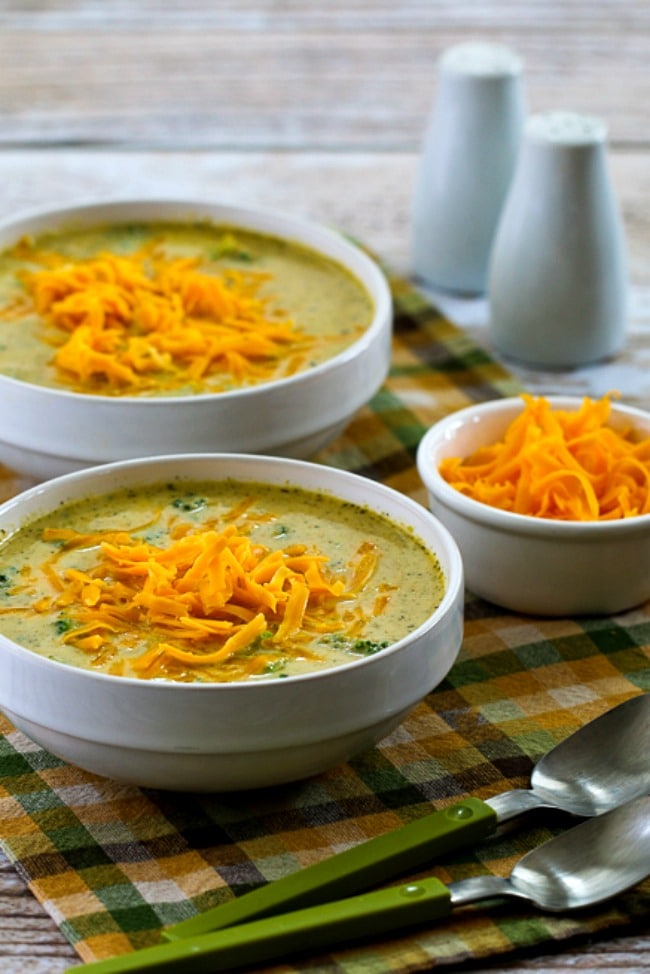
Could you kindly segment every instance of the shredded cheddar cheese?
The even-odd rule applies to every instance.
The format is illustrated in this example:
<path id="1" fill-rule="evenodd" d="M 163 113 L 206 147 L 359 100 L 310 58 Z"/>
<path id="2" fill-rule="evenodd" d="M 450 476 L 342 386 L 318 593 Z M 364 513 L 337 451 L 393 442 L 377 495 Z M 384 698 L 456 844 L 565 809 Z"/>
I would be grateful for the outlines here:
<path id="1" fill-rule="evenodd" d="M 119 675 L 124 670 L 113 642 L 116 637 L 140 647 L 129 665 L 139 677 L 190 680 L 199 672 L 203 679 L 225 681 L 256 674 L 282 655 L 311 656 L 313 633 L 346 633 L 353 636 L 361 631 L 364 621 L 354 606 L 354 598 L 372 578 L 380 554 L 373 542 L 365 541 L 343 571 L 328 571 L 327 557 L 298 543 L 274 550 L 253 541 L 233 523 L 220 528 L 181 529 L 166 547 L 160 547 L 126 531 L 85 533 L 65 528 L 45 528 L 42 539 L 57 543 L 57 548 L 42 567 L 53 592 L 34 606 L 37 612 L 64 611 L 73 624 L 60 638 L 102 662 L 115 656 L 110 672 Z M 63 551 L 96 549 L 95 563 L 83 570 L 58 565 Z"/>
<path id="2" fill-rule="evenodd" d="M 42 253 L 23 244 L 29 259 L 43 265 L 38 269 L 23 272 L 21 276 L 34 310 L 51 328 L 50 342 L 56 347 L 53 364 L 76 390 L 113 395 L 139 393 L 148 389 L 171 390 L 188 385 L 199 390 L 203 379 L 221 372 L 234 387 L 291 375 L 303 366 L 314 341 L 285 316 L 275 312 L 258 291 L 268 275 L 248 269 L 229 269 L 218 274 L 203 271 L 197 258 L 168 258 L 152 245 L 123 256 L 105 252 L 92 258 L 75 260 L 53 252 Z M 24 305 L 12 310 L 25 312 Z"/>
<path id="3" fill-rule="evenodd" d="M 546 398 L 523 395 L 525 409 L 510 425 L 501 440 L 480 449 L 470 456 L 447 458 L 440 465 L 440 473 L 455 489 L 480 502 L 515 513 L 566 521 L 614 520 L 650 513 L 650 437 L 639 441 L 631 430 L 616 430 L 608 424 L 610 413 L 610 396 L 595 401 L 586 397 L 577 411 L 553 410 Z"/>

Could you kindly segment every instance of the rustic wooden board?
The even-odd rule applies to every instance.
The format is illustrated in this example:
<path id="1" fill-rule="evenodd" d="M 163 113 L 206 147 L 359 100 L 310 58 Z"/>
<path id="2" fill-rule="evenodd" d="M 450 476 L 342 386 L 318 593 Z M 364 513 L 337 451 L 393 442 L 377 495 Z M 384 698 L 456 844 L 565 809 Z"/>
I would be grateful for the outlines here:
<path id="1" fill-rule="evenodd" d="M 565 108 L 598 114 L 608 121 L 613 142 L 635 145 L 650 142 L 649 10 L 642 0 L 586 2 L 465 4 L 437 3 L 277 4 L 158 3 L 160 2 L 95 3 L 10 3 L 0 14 L 0 145 L 150 145 L 222 148 L 352 148 L 399 149 L 417 147 L 436 86 L 436 60 L 447 45 L 478 36 L 511 44 L 524 56 L 530 109 L 536 111 Z"/>

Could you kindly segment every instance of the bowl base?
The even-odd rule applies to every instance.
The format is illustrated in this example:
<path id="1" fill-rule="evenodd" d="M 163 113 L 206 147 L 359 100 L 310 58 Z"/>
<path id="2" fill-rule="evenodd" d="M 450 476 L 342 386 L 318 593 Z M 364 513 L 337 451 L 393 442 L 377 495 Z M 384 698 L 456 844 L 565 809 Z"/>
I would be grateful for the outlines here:
<path id="1" fill-rule="evenodd" d="M 69 457 L 45 453 L 15 446 L 6 442 L 0 441 L 0 464 L 19 475 L 31 478 L 40 482 L 112 461 L 109 457 L 103 460 Z M 345 428 L 352 417 L 346 417 L 327 427 L 264 450 L 252 449 L 237 452 L 260 453 L 270 456 L 286 457 L 291 459 L 308 460 L 332 442 Z M 213 452 L 224 452 L 219 448 L 215 447 Z M 148 455 L 145 448 L 142 455 Z"/>
<path id="2" fill-rule="evenodd" d="M 412 709 L 410 707 L 371 726 L 314 744 L 250 752 L 208 753 L 190 751 L 158 752 L 93 741 L 88 741 L 47 728 L 5 709 L 6 716 L 16 727 L 33 741 L 61 759 L 93 774 L 140 788 L 197 793 L 208 793 L 258 789 L 285 784 L 308 778 L 337 766 L 379 742 L 398 726 Z"/>

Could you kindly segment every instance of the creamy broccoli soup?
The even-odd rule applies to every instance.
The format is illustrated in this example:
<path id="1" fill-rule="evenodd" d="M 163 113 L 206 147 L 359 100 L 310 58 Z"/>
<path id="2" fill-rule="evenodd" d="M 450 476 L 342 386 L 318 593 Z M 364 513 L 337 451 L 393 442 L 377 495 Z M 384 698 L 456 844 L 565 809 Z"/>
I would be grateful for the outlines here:
<path id="1" fill-rule="evenodd" d="M 436 609 L 445 587 L 438 561 L 409 530 L 363 507 L 297 488 L 226 481 L 212 482 L 176 482 L 116 492 L 66 505 L 20 529 L 0 544 L 0 631 L 17 643 L 62 662 L 118 676 L 190 682 L 217 682 L 284 677 L 342 665 L 379 651 L 415 629 Z"/>
<path id="2" fill-rule="evenodd" d="M 360 337 L 373 318 L 373 304 L 363 285 L 340 265 L 297 243 L 247 230 L 201 222 L 120 224 L 70 230 L 23 239 L 0 255 L 0 373 L 30 383 L 107 396 L 180 396 L 240 389 L 291 376 L 331 358 Z"/>

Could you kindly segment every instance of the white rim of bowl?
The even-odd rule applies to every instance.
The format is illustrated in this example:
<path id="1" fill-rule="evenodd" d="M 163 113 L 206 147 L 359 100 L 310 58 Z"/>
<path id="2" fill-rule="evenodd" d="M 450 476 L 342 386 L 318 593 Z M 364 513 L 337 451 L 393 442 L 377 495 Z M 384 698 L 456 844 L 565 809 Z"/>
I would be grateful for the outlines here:
<path id="1" fill-rule="evenodd" d="M 211 218 L 209 210 L 228 212 L 236 226 L 238 217 L 252 222 L 241 222 L 242 229 L 291 241 L 319 253 L 319 245 L 303 242 L 299 234 L 315 234 L 336 248 L 342 248 L 362 269 L 376 293 L 371 293 L 371 288 L 361 276 L 343 263 L 342 259 L 325 254 L 333 262 L 348 270 L 367 292 L 374 308 L 372 320 L 361 336 L 334 357 L 286 378 L 273 380 L 245 388 L 215 393 L 199 393 L 188 396 L 111 396 L 78 392 L 64 388 L 57 388 L 14 378 L 0 373 L 0 382 L 37 390 L 45 397 L 68 398 L 86 403 L 137 404 L 145 408 L 172 403 L 177 406 L 202 400 L 218 400 L 235 405 L 240 398 L 261 396 L 271 387 L 282 390 L 302 382 L 358 357 L 375 340 L 377 332 L 383 329 L 385 321 L 392 317 L 392 299 L 389 285 L 379 265 L 358 246 L 342 234 L 314 221 L 286 216 L 270 209 L 246 207 L 218 201 L 211 202 L 160 198 L 117 198 L 103 202 L 94 200 L 57 208 L 26 211 L 0 223 L 0 235 L 11 232 L 15 225 L 43 220 L 44 226 L 36 232 L 48 232 L 48 221 L 53 220 L 52 229 L 74 226 L 74 219 L 105 210 L 107 215 L 96 223 L 111 222 L 110 210 L 126 208 L 166 208 L 178 211 L 178 215 L 161 215 L 159 219 L 181 222 L 181 210 L 187 210 L 186 220 L 206 218 L 217 224 L 220 219 L 216 213 Z M 272 221 L 284 226 L 286 230 L 258 227 L 255 221 Z M 12 245 L 10 239 L 0 244 L 0 252 Z M 156 216 L 134 218 L 154 223 Z M 115 220 L 126 220 L 126 215 Z"/>
<path id="2" fill-rule="evenodd" d="M 0 504 L 0 515 L 58 487 L 86 480 L 102 479 L 134 467 L 148 467 L 163 462 L 172 462 L 180 468 L 183 463 L 195 463 L 204 461 L 243 462 L 252 466 L 255 462 L 270 462 L 287 470 L 286 483 L 301 487 L 300 481 L 291 481 L 290 472 L 302 469 L 325 470 L 343 483 L 362 482 L 367 484 L 369 492 L 399 498 L 402 505 L 420 519 L 434 525 L 450 568 L 445 574 L 445 588 L 442 599 L 432 614 L 419 626 L 403 638 L 372 655 L 338 666 L 276 680 L 236 681 L 225 683 L 180 683 L 176 681 L 148 681 L 96 672 L 51 659 L 17 643 L 0 633 L 0 645 L 4 644 L 13 652 L 45 666 L 74 673 L 78 678 L 105 681 L 118 686 L 123 685 L 166 692 L 182 689 L 191 692 L 209 692 L 218 688 L 232 692 L 243 692 L 252 688 L 293 686 L 298 682 L 335 679 L 337 673 L 371 665 L 374 660 L 398 653 L 406 642 L 420 636 L 450 610 L 464 590 L 464 573 L 462 559 L 457 545 L 450 532 L 428 509 L 411 498 L 379 482 L 370 480 L 352 472 L 297 459 L 233 453 L 200 453 L 196 454 L 168 454 L 117 461 L 65 474 L 30 488 Z M 409 530 L 398 518 L 380 511 L 384 517 Z M 35 517 L 45 516 L 53 509 L 46 504 L 42 512 Z M 336 486 L 325 491 L 337 498 Z M 61 499 L 56 506 L 69 502 Z M 423 540 L 414 527 L 415 536 Z"/>
<path id="3" fill-rule="evenodd" d="M 464 517 L 477 523 L 508 532 L 543 537 L 547 539 L 567 540 L 576 538 L 598 540 L 611 535 L 633 534 L 650 529 L 650 514 L 636 515 L 630 518 L 607 521 L 563 521 L 542 518 L 501 510 L 468 497 L 451 486 L 439 473 L 437 447 L 443 443 L 453 443 L 455 429 L 470 422 L 479 422 L 482 417 L 502 413 L 513 417 L 524 409 L 524 401 L 517 396 L 469 406 L 450 414 L 430 428 L 424 435 L 418 447 L 416 463 L 421 480 L 437 501 Z M 612 415 L 619 415 L 650 429 L 650 415 L 643 410 L 611 401 Z M 568 409 L 581 406 L 584 397 L 566 396 L 545 396 L 553 408 Z"/>

